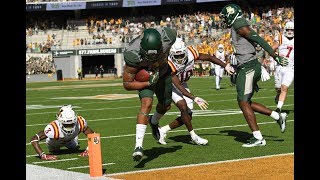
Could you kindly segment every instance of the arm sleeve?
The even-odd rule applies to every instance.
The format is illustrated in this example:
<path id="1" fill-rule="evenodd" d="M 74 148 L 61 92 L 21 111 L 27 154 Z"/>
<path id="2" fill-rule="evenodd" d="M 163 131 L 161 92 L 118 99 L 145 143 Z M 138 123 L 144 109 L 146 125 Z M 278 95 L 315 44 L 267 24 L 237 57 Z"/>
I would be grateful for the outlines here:
<path id="1" fill-rule="evenodd" d="M 274 51 L 270 45 L 262 38 L 254 31 L 252 29 L 247 38 L 250 40 L 255 42 L 259 44 L 264 50 L 268 52 L 270 56 L 275 57 L 276 55 Z"/>

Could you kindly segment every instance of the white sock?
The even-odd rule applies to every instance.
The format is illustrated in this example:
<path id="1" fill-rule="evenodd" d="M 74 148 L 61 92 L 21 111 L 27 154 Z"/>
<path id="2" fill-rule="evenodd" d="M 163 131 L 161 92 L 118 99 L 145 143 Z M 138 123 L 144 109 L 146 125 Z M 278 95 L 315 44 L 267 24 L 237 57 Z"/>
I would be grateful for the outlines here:
<path id="1" fill-rule="evenodd" d="M 278 100 L 277 108 L 281 109 L 284 103 L 285 102 L 279 101 Z"/>
<path id="2" fill-rule="evenodd" d="M 257 139 L 262 140 L 263 138 L 261 133 L 259 129 L 258 131 L 253 131 L 253 136 Z"/>
<path id="3" fill-rule="evenodd" d="M 276 120 L 278 120 L 280 118 L 279 113 L 278 113 L 274 111 L 273 110 L 270 116 L 271 117 Z"/>
<path id="4" fill-rule="evenodd" d="M 142 147 L 144 136 L 146 131 L 147 125 L 141 124 L 136 124 L 136 143 L 135 147 L 141 146 Z"/>
<path id="5" fill-rule="evenodd" d="M 193 137 L 197 136 L 195 132 L 193 131 L 195 130 L 193 130 L 189 132 L 191 136 L 192 137 Z"/>
<path id="6" fill-rule="evenodd" d="M 160 123 L 159 122 L 159 121 L 163 115 L 164 114 L 160 114 L 156 111 L 152 117 L 151 122 L 151 123 L 155 125 Z"/>
<path id="7" fill-rule="evenodd" d="M 216 75 L 216 88 L 219 88 L 220 81 L 220 77 Z"/>
<path id="8" fill-rule="evenodd" d="M 161 127 L 161 130 L 166 133 L 171 130 L 170 126 L 168 125 Z"/>

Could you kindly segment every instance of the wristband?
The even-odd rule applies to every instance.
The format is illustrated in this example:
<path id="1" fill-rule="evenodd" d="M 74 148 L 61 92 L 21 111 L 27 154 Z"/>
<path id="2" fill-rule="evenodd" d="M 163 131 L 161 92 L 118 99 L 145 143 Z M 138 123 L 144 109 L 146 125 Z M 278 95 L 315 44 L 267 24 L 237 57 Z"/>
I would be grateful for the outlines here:
<path id="1" fill-rule="evenodd" d="M 45 155 L 45 152 L 43 152 L 39 154 L 39 157 L 43 157 L 41 156 Z"/>

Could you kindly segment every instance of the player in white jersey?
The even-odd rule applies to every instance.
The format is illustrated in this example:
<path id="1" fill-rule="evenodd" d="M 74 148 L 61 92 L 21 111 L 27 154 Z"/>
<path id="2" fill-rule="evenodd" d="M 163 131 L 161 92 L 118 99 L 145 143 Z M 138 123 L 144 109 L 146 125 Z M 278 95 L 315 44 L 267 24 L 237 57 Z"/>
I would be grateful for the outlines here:
<path id="1" fill-rule="evenodd" d="M 219 90 L 220 88 L 220 82 L 223 76 L 224 72 L 224 68 L 219 65 L 215 65 L 215 73 L 216 77 L 215 81 L 216 85 L 216 90 Z M 219 43 L 218 48 L 216 51 L 215 56 L 223 62 L 225 63 L 227 58 L 226 57 L 225 50 L 224 52 L 224 47 L 221 43 L 220 45 Z"/>
<path id="2" fill-rule="evenodd" d="M 59 158 L 54 154 L 59 154 L 60 148 L 65 146 L 67 148 L 75 151 L 79 149 L 78 140 L 78 134 L 82 132 L 86 135 L 89 134 L 94 133 L 92 129 L 88 126 L 86 120 L 81 116 L 77 116 L 73 109 L 71 105 L 65 105 L 60 108 L 56 116 L 58 119 L 53 121 L 45 127 L 45 129 L 41 131 L 36 134 L 31 139 L 31 143 L 39 156 L 43 160 L 55 160 Z M 39 141 L 44 140 L 42 139 L 46 139 L 46 144 L 48 147 L 50 154 L 46 154 L 39 145 Z M 87 146 L 86 150 L 81 153 L 80 156 L 85 157 L 89 155 L 89 151 Z"/>
<path id="3" fill-rule="evenodd" d="M 225 68 L 231 75 L 234 71 L 230 64 L 226 64 L 214 56 L 206 54 L 199 53 L 197 49 L 192 46 L 187 47 L 181 38 L 177 38 L 175 42 L 171 48 L 168 59 L 168 63 L 172 70 L 173 75 L 172 77 L 173 87 L 172 94 L 172 98 L 175 104 L 179 108 L 181 115 L 174 120 L 168 125 L 164 126 L 159 129 L 160 135 L 159 144 L 166 144 L 165 139 L 166 135 L 168 131 L 179 127 L 185 124 L 190 134 L 192 140 L 195 144 L 202 145 L 206 145 L 208 142 L 208 140 L 202 138 L 195 133 L 193 129 L 191 121 L 192 119 L 193 102 L 196 102 L 201 109 L 207 109 L 208 103 L 203 99 L 192 94 L 191 93 L 189 88 L 187 82 L 193 73 L 194 61 L 200 60 L 209 61 L 213 63 L 217 64 Z M 188 118 L 180 118 L 184 116 Z"/>
<path id="4" fill-rule="evenodd" d="M 277 93 L 275 99 L 275 103 L 277 104 L 277 108 L 276 110 L 277 112 L 281 112 L 282 107 L 285 101 L 288 91 L 288 89 L 292 83 L 294 79 L 294 23 L 290 21 L 285 24 L 284 30 L 284 34 L 282 36 L 281 34 L 277 37 L 275 39 L 277 42 L 274 48 L 278 49 L 279 55 L 284 57 L 288 59 L 288 63 L 289 62 L 287 66 L 277 66 L 276 68 L 275 79 L 275 88 Z"/>

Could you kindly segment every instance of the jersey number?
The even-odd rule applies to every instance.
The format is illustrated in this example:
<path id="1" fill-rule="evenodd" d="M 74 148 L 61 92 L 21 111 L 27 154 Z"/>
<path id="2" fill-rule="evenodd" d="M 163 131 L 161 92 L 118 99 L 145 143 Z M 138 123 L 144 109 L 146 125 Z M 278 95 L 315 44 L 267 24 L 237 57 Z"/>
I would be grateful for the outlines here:
<path id="1" fill-rule="evenodd" d="M 292 46 L 287 46 L 288 52 L 286 56 L 288 59 L 289 57 L 289 56 L 293 48 Z"/>
<path id="2" fill-rule="evenodd" d="M 181 82 L 185 82 L 189 80 L 192 74 L 192 69 L 189 70 L 180 74 L 180 80 Z"/>
<path id="3" fill-rule="evenodd" d="M 46 134 L 51 131 L 51 128 L 49 128 L 45 131 L 45 135 Z"/>

